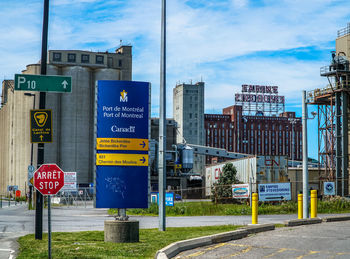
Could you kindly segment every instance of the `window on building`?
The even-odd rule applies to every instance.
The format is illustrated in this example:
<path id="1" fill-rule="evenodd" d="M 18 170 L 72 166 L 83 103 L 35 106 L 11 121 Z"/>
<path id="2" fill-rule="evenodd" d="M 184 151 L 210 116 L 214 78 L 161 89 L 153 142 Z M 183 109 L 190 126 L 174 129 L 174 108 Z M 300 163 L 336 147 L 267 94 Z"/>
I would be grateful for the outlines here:
<path id="1" fill-rule="evenodd" d="M 96 55 L 96 64 L 104 64 L 104 56 L 100 55 Z"/>
<path id="2" fill-rule="evenodd" d="M 189 117 L 191 120 L 192 116 L 192 113 L 189 113 Z"/>
<path id="3" fill-rule="evenodd" d="M 68 62 L 76 62 L 76 54 L 74 53 L 68 53 Z"/>
<path id="4" fill-rule="evenodd" d="M 53 61 L 61 62 L 62 60 L 62 54 L 59 52 L 53 52 Z"/>
<path id="5" fill-rule="evenodd" d="M 89 58 L 90 56 L 86 54 L 82 54 L 81 57 L 81 63 L 89 63 Z"/>
<path id="6" fill-rule="evenodd" d="M 120 60 L 122 59 L 118 60 L 118 66 L 121 67 L 122 67 L 122 60 Z"/>

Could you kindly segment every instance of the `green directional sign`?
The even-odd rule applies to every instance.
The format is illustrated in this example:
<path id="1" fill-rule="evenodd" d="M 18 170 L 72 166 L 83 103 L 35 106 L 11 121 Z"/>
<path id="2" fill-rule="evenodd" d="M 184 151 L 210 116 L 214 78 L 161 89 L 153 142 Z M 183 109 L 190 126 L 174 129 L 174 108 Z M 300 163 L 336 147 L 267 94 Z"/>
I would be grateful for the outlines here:
<path id="1" fill-rule="evenodd" d="M 15 74 L 15 90 L 31 91 L 48 92 L 71 92 L 72 86 L 71 77 L 63 76 L 33 75 L 23 74 Z"/>

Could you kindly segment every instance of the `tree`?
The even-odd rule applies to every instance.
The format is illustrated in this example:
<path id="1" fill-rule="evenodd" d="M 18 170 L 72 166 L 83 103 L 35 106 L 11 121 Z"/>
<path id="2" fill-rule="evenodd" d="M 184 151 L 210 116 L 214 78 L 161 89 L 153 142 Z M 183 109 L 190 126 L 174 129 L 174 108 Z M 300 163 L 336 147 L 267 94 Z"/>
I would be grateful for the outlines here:
<path id="1" fill-rule="evenodd" d="M 235 167 L 230 163 L 228 163 L 224 165 L 222 173 L 219 177 L 219 178 L 216 184 L 215 182 L 212 187 L 212 200 L 216 203 L 226 203 L 232 201 L 232 184 L 236 184 L 241 183 L 237 178 L 237 171 Z"/>

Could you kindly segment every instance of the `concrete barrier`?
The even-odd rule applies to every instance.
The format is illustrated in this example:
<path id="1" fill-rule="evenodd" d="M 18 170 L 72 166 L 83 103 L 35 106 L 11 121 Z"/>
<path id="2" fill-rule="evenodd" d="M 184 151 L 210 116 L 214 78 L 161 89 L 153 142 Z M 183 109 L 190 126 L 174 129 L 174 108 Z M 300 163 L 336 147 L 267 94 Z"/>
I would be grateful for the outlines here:
<path id="1" fill-rule="evenodd" d="M 289 227 L 296 226 L 304 225 L 315 224 L 322 223 L 322 219 L 320 218 L 311 218 L 307 219 L 297 219 L 293 220 L 285 221 L 285 226 Z"/>
<path id="2" fill-rule="evenodd" d="M 322 218 L 324 222 L 329 222 L 344 221 L 350 220 L 350 216 L 328 216 L 330 217 L 326 217 Z"/>
<path id="3" fill-rule="evenodd" d="M 275 225 L 273 224 L 262 224 L 260 225 L 251 225 L 245 228 L 248 232 L 250 234 L 258 233 L 261 232 L 270 231 L 275 229 Z"/>

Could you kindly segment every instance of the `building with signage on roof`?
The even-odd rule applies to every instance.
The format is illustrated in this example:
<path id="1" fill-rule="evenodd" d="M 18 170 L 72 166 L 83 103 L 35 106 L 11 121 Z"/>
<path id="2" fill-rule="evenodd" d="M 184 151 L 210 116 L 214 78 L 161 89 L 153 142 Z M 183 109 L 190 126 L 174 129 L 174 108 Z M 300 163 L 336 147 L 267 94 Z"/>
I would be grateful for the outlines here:
<path id="1" fill-rule="evenodd" d="M 287 156 L 289 160 L 302 160 L 302 127 L 301 118 L 295 116 L 295 112 L 285 112 L 285 97 L 278 95 L 278 86 L 242 85 L 242 92 L 235 95 L 236 104 L 223 109 L 223 114 L 204 114 L 204 124 L 206 135 L 206 146 L 222 148 L 232 152 L 259 155 Z M 211 163 L 212 157 L 207 157 L 207 163 Z"/>

